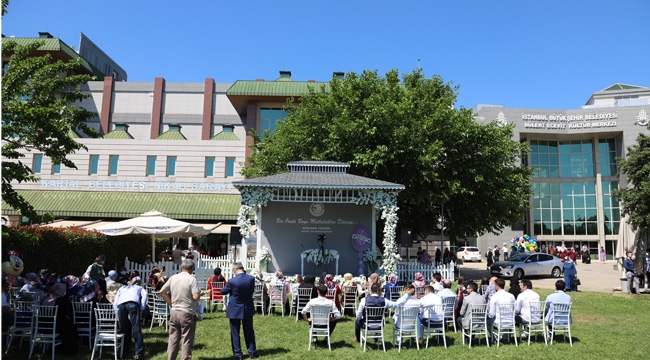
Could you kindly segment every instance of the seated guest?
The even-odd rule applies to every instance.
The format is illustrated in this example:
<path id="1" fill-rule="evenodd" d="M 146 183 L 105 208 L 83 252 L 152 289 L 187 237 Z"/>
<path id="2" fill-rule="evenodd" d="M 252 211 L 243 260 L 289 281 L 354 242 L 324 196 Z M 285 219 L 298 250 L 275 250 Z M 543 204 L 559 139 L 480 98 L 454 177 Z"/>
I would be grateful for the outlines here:
<path id="1" fill-rule="evenodd" d="M 510 280 L 510 287 L 508 291 L 510 293 L 516 298 L 518 297 L 522 290 L 519 285 L 520 281 L 519 277 L 515 274 Z"/>
<path id="2" fill-rule="evenodd" d="M 303 277 L 301 275 L 297 274 L 295 276 L 296 282 L 291 284 L 290 287 L 291 287 L 292 303 L 291 301 L 292 308 L 296 308 L 297 307 L 298 289 L 298 288 L 303 281 Z"/>
<path id="3" fill-rule="evenodd" d="M 424 276 L 421 272 L 416 272 L 414 276 L 414 280 L 415 279 L 412 283 L 414 287 L 422 287 L 426 285 L 426 282 Z"/>
<path id="4" fill-rule="evenodd" d="M 264 311 L 268 311 L 268 307 L 270 302 L 270 299 L 268 293 L 268 289 L 262 272 L 259 272 L 255 278 L 255 285 L 262 284 L 262 292 L 263 290 L 262 296 L 263 296 L 262 300 L 263 304 L 262 304 Z M 255 310 L 259 313 L 262 313 L 262 309 Z"/>
<path id="5" fill-rule="evenodd" d="M 340 309 L 341 298 L 342 296 L 342 291 L 339 285 L 333 282 L 333 277 L 331 274 L 327 274 L 326 277 L 326 285 L 330 291 L 334 288 L 334 297 L 333 299 L 335 303 L 336 307 Z"/>
<path id="6" fill-rule="evenodd" d="M 56 283 L 50 287 L 45 298 L 41 301 L 41 305 L 46 306 L 58 306 L 56 321 L 56 332 L 60 334 L 61 345 L 56 348 L 66 355 L 73 355 L 77 353 L 78 349 L 78 344 L 77 331 L 73 321 L 73 310 L 72 305 L 66 293 L 66 285 L 61 283 Z"/>
<path id="7" fill-rule="evenodd" d="M 285 276 L 282 270 L 278 269 L 275 274 L 275 281 L 271 284 L 278 285 L 282 285 L 283 288 L 282 293 L 282 300 L 284 308 L 284 312 L 288 315 L 290 310 L 289 305 L 288 296 L 291 291 L 290 285 Z"/>
<path id="8" fill-rule="evenodd" d="M 440 322 L 444 319 L 444 310 L 441 306 L 439 313 L 430 308 L 434 305 L 442 305 L 442 298 L 436 294 L 434 288 L 430 285 L 425 286 L 425 295 L 420 300 L 420 305 L 421 309 L 418 317 L 417 332 L 418 342 L 422 343 L 423 331 L 424 327 L 429 327 L 430 322 Z M 439 324 L 442 326 L 443 322 Z"/>
<path id="9" fill-rule="evenodd" d="M 373 272 L 363 285 L 363 292 L 360 297 L 363 297 L 370 294 L 371 293 L 366 294 L 365 292 L 370 291 L 372 284 L 376 283 L 381 285 L 380 282 L 380 278 L 379 274 Z"/>
<path id="10" fill-rule="evenodd" d="M 371 295 L 366 297 L 360 300 L 359 306 L 356 313 L 355 330 L 355 337 L 352 341 L 359 342 L 361 329 L 365 328 L 365 307 L 386 307 L 386 299 L 380 295 L 382 289 L 379 284 L 376 283 L 371 286 Z"/>
<path id="11" fill-rule="evenodd" d="M 116 281 L 117 277 L 117 272 L 114 270 L 110 270 L 107 278 L 110 279 L 106 281 L 106 290 L 107 290 L 105 298 L 111 303 L 113 303 L 118 291 L 123 285 L 120 283 Z"/>
<path id="12" fill-rule="evenodd" d="M 489 281 L 489 284 L 486 290 L 483 295 L 488 303 L 494 294 L 495 292 L 495 287 L 494 282 L 499 278 L 495 276 L 492 276 Z"/>
<path id="13" fill-rule="evenodd" d="M 441 298 L 454 297 L 455 299 L 456 295 L 451 289 L 452 284 L 451 280 L 444 280 L 442 283 L 443 288 L 442 290 L 437 292 L 438 296 Z"/>
<path id="14" fill-rule="evenodd" d="M 553 324 L 551 323 L 553 316 L 554 311 L 553 304 L 556 303 L 572 303 L 571 297 L 563 291 L 565 290 L 566 284 L 563 280 L 558 280 L 555 284 L 556 291 L 552 294 L 548 295 L 545 301 L 546 307 L 546 315 L 545 320 L 550 328 Z M 572 318 L 570 317 L 569 321 L 572 325 Z"/>
<path id="15" fill-rule="evenodd" d="M 303 282 L 299 285 L 298 289 L 304 288 L 308 288 L 312 290 L 312 293 L 311 298 L 313 299 L 319 296 L 318 295 L 317 289 L 315 285 L 316 280 L 315 276 L 311 275 L 306 275 L 303 280 Z"/>
<path id="16" fill-rule="evenodd" d="M 310 300 L 307 304 L 302 311 L 303 318 L 309 323 L 311 323 L 312 319 L 310 315 L 311 308 L 316 305 L 324 305 L 330 307 L 330 318 L 329 331 L 330 337 L 334 330 L 338 319 L 341 318 L 341 314 L 339 310 L 335 305 L 333 301 L 326 298 L 328 288 L 324 285 L 320 285 L 317 289 L 318 293 L 318 297 Z M 316 338 L 313 339 L 316 341 Z"/>
<path id="17" fill-rule="evenodd" d="M 433 286 L 435 292 L 438 293 L 438 292 L 443 290 L 444 288 L 442 284 L 442 277 L 441 273 L 437 272 L 435 272 L 432 276 L 432 280 L 430 284 L 432 286 Z"/>
<path id="18" fill-rule="evenodd" d="M 131 278 L 130 279 L 128 271 L 126 267 L 122 266 L 118 274 L 116 281 L 122 284 L 123 285 L 127 285 Z"/>
<path id="19" fill-rule="evenodd" d="M 165 283 L 166 279 L 164 276 L 164 270 L 161 270 L 158 266 L 154 266 L 151 271 L 147 284 L 152 287 L 157 291 L 159 291 Z"/>
<path id="20" fill-rule="evenodd" d="M 457 319 L 457 325 L 465 329 L 469 329 L 471 320 L 471 314 L 469 310 L 470 305 L 485 305 L 486 301 L 484 297 L 478 294 L 478 285 L 474 282 L 470 282 L 465 285 L 467 295 L 465 295 L 460 311 L 460 315 Z"/>
<path id="21" fill-rule="evenodd" d="M 527 279 L 520 280 L 521 293 L 517 296 L 515 304 L 515 318 L 516 324 L 527 324 L 531 318 L 531 313 L 530 302 L 540 302 L 540 297 L 537 293 L 532 290 L 532 285 L 531 281 Z M 534 323 L 538 323 L 542 320 L 539 318 L 533 318 L 532 321 Z"/>
<path id="22" fill-rule="evenodd" d="M 31 272 L 24 275 L 27 281 L 23 287 L 18 291 L 23 292 L 27 292 L 36 293 L 40 300 L 43 298 L 45 294 L 43 290 L 42 290 L 37 286 L 40 282 L 39 276 L 35 273 Z"/>
<path id="23" fill-rule="evenodd" d="M 224 298 L 219 289 L 214 289 L 212 285 L 216 282 L 222 282 L 224 286 L 226 282 L 225 277 L 221 275 L 222 271 L 220 267 L 216 267 L 213 272 L 213 275 L 208 279 L 207 288 L 209 292 L 210 296 L 210 300 L 214 303 L 216 301 L 224 301 L 223 306 L 223 310 L 226 311 L 226 304 Z"/>
<path id="24" fill-rule="evenodd" d="M 384 290 L 384 296 L 386 299 L 391 300 L 393 295 L 392 291 L 395 286 L 399 286 L 399 283 L 397 274 L 393 274 L 389 277 L 389 281 L 381 288 Z M 401 295 L 397 294 L 394 298 L 398 298 Z"/>
<path id="25" fill-rule="evenodd" d="M 493 325 L 499 325 L 501 320 L 500 318 L 500 314 L 497 310 L 499 305 L 504 304 L 514 304 L 515 300 L 514 296 L 510 293 L 505 291 L 505 280 L 500 278 L 495 280 L 494 285 L 495 293 L 491 298 L 488 304 L 488 309 L 487 325 L 491 338 L 493 333 Z"/>

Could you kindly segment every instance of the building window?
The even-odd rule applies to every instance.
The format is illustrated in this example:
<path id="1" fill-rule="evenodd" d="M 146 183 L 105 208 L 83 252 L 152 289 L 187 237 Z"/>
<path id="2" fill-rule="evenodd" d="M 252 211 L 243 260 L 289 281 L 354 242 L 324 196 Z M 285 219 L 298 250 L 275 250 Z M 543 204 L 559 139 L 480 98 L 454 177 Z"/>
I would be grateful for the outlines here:
<path id="1" fill-rule="evenodd" d="M 598 149 L 599 151 L 600 168 L 600 172 L 602 176 L 616 176 L 618 172 L 617 164 L 616 159 L 618 154 L 616 140 L 612 138 L 610 139 L 599 139 Z"/>
<path id="2" fill-rule="evenodd" d="M 602 186 L 603 206 L 605 231 L 605 235 L 618 235 L 620 226 L 620 214 L 619 201 L 611 194 L 612 190 L 618 188 L 618 181 L 603 181 Z"/>
<path id="3" fill-rule="evenodd" d="M 222 128 L 223 130 L 221 131 L 226 132 L 234 132 L 234 126 L 232 125 L 223 125 Z"/>
<path id="4" fill-rule="evenodd" d="M 598 228 L 597 223 L 598 217 L 596 201 L 595 181 L 585 182 L 533 182 L 533 216 L 534 234 L 539 235 L 598 235 Z M 618 216 L 618 208 L 615 212 Z M 615 225 L 612 220 L 612 227 Z"/>
<path id="5" fill-rule="evenodd" d="M 37 174 L 41 173 L 42 162 L 43 156 L 42 154 L 34 154 L 33 158 L 32 171 Z"/>
<path id="6" fill-rule="evenodd" d="M 260 108 L 260 123 L 259 134 L 261 138 L 267 129 L 271 134 L 276 128 L 277 122 L 283 120 L 288 114 L 287 112 L 281 109 L 273 108 Z"/>
<path id="7" fill-rule="evenodd" d="M 205 165 L 204 176 L 207 177 L 213 177 L 214 175 L 214 166 L 215 158 L 213 157 L 206 157 L 205 160 Z"/>
<path id="8" fill-rule="evenodd" d="M 226 177 L 234 177 L 235 158 L 231 157 L 227 157 L 226 160 L 226 172 L 225 170 Z"/>
<path id="9" fill-rule="evenodd" d="M 167 167 L 166 176 L 175 176 L 176 158 L 177 157 L 167 157 Z"/>
<path id="10" fill-rule="evenodd" d="M 117 175 L 118 171 L 119 156 L 117 155 L 110 155 L 109 158 L 109 175 Z"/>
<path id="11" fill-rule="evenodd" d="M 146 175 L 149 176 L 153 176 L 155 175 L 156 165 L 156 156 L 148 156 L 147 159 Z"/>
<path id="12" fill-rule="evenodd" d="M 89 168 L 89 175 L 94 175 L 98 174 L 98 167 L 99 159 L 99 155 L 90 155 Z"/>
<path id="13" fill-rule="evenodd" d="M 61 168 L 61 164 L 56 164 L 52 163 L 52 174 L 60 174 Z"/>

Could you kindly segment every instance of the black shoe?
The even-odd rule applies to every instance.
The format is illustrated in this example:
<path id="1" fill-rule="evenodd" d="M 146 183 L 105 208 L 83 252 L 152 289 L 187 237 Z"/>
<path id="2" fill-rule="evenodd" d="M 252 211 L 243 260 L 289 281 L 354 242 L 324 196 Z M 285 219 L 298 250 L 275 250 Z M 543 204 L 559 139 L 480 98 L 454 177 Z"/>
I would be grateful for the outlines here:
<path id="1" fill-rule="evenodd" d="M 257 353 L 250 355 L 251 360 L 252 359 L 256 359 L 260 357 Z"/>

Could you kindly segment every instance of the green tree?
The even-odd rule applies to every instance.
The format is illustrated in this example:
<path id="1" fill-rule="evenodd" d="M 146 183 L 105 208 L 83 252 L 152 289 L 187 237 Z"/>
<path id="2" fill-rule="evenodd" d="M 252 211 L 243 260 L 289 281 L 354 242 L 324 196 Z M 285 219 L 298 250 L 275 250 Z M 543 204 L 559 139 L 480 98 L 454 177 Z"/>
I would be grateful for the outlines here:
<path id="1" fill-rule="evenodd" d="M 51 55 L 34 56 L 36 51 L 44 43 L 39 41 L 22 46 L 17 45 L 13 40 L 3 41 L 2 48 L 3 57 L 10 56 L 8 67 L 4 71 L 2 82 L 2 199 L 15 209 L 19 209 L 23 215 L 34 218 L 36 215 L 32 206 L 13 189 L 11 182 L 31 182 L 40 180 L 33 174 L 31 167 L 22 162 L 27 153 L 34 151 L 52 159 L 54 164 L 62 164 L 70 168 L 77 168 L 67 156 L 81 149 L 88 150 L 84 145 L 77 142 L 70 136 L 70 131 L 79 130 L 90 137 L 99 137 L 98 132 L 87 125 L 87 121 L 97 114 L 77 106 L 79 101 L 89 96 L 82 93 L 80 86 L 94 78 L 90 75 L 75 73 L 80 67 L 79 61 L 74 60 L 67 62 L 53 60 Z"/>
<path id="2" fill-rule="evenodd" d="M 328 85 L 313 89 L 302 97 L 300 104 L 295 105 L 290 98 L 287 103 L 288 117 L 279 123 L 272 134 L 265 133 L 262 137 L 253 132 L 252 154 L 242 172 L 246 177 L 257 177 L 286 172 L 286 162 L 301 160 L 319 160 L 342 161 L 350 164 L 350 173 L 406 185 L 406 189 L 398 196 L 399 227 L 412 229 L 422 234 L 437 224 L 442 204 L 444 204 L 446 231 L 452 236 L 474 235 L 491 231 L 500 231 L 506 226 L 521 220 L 529 198 L 531 169 L 518 165 L 520 157 L 528 151 L 527 145 L 512 140 L 512 126 L 500 127 L 495 124 L 481 125 L 474 121 L 472 110 L 464 108 L 453 109 L 457 90 L 437 76 L 426 79 L 420 70 L 405 74 L 400 82 L 398 70 L 392 70 L 383 77 L 378 76 L 376 71 L 365 71 L 361 74 L 349 73 L 342 79 L 333 79 Z"/>
<path id="3" fill-rule="evenodd" d="M 637 138 L 637 143 L 627 148 L 627 157 L 618 159 L 621 173 L 627 175 L 629 186 L 625 188 L 621 187 L 612 192 L 622 203 L 622 208 L 624 213 L 629 214 L 629 223 L 637 226 L 642 229 L 650 229 L 650 136 L 640 132 Z M 650 123 L 646 128 L 650 131 Z"/>

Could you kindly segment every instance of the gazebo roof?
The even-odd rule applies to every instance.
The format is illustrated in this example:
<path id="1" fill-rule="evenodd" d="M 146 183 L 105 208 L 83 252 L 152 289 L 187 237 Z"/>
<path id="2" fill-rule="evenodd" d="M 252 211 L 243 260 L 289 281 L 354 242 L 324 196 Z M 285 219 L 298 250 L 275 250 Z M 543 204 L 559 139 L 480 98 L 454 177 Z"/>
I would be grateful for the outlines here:
<path id="1" fill-rule="evenodd" d="M 346 174 L 350 164 L 330 161 L 297 161 L 288 164 L 289 172 L 285 173 L 233 182 L 235 188 L 248 187 L 298 188 L 311 189 L 365 189 L 388 190 L 402 190 L 406 187 L 403 185 L 350 174 Z"/>

